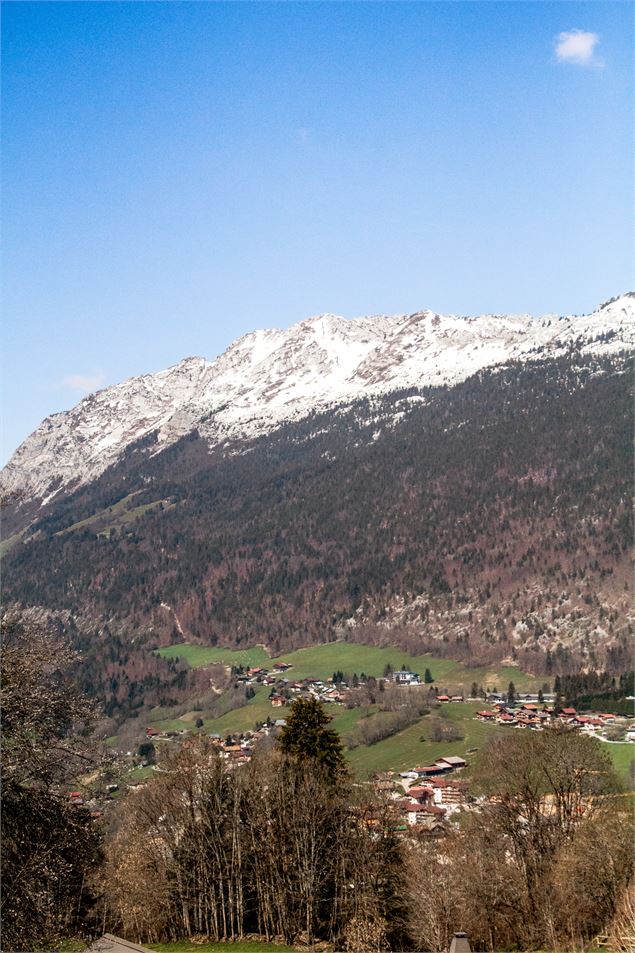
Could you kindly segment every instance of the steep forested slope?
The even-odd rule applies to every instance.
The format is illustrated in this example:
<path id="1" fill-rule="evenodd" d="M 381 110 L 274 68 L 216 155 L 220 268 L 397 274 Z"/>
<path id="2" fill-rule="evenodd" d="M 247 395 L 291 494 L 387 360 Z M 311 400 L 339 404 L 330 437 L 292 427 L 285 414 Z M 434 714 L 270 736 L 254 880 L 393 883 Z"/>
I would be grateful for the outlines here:
<path id="1" fill-rule="evenodd" d="M 309 417 L 244 445 L 211 452 L 195 433 L 153 457 L 147 453 L 151 437 L 94 483 L 48 510 L 5 560 L 5 598 L 67 610 L 98 634 L 105 624 L 129 645 L 133 636 L 165 641 L 191 638 L 234 645 L 262 642 L 276 650 L 339 637 L 375 641 L 390 640 L 478 662 L 512 655 L 539 672 L 574 664 L 619 666 L 628 655 L 626 619 L 631 486 L 632 372 L 625 358 L 595 358 L 571 352 L 566 358 L 482 372 L 455 387 L 403 391 Z"/>

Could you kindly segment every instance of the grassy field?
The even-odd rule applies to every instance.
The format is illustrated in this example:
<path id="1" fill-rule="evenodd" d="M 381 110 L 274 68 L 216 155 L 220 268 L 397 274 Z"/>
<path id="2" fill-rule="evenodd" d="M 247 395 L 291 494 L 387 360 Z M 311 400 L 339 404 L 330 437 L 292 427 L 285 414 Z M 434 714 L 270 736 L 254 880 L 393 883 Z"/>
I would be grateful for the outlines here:
<path id="1" fill-rule="evenodd" d="M 140 766 L 133 769 L 128 775 L 126 779 L 128 783 L 132 782 L 133 783 L 144 781 L 156 776 L 156 773 L 151 765 L 144 767 Z"/>
<path id="2" fill-rule="evenodd" d="M 295 950 L 296 948 L 274 943 L 257 940 L 243 940 L 245 941 L 193 944 L 188 941 L 171 943 L 148 945 L 148 949 L 158 951 L 162 953 L 197 953 L 283 953 Z"/>
<path id="3" fill-rule="evenodd" d="M 287 676 L 296 680 L 310 677 L 325 679 L 338 670 L 350 675 L 363 673 L 377 677 L 382 675 L 387 664 L 398 670 L 404 665 L 423 676 L 426 667 L 430 669 L 438 688 L 463 688 L 468 690 L 474 681 L 488 688 L 506 689 L 509 682 L 513 681 L 518 690 L 538 689 L 545 680 L 530 675 L 515 667 L 506 666 L 470 668 L 449 659 L 440 659 L 430 655 L 409 656 L 397 648 L 381 648 L 342 642 L 332 642 L 298 650 L 275 659 L 293 665 Z M 228 665 L 258 666 L 269 667 L 273 661 L 262 647 L 235 651 L 222 648 L 183 644 L 157 650 L 158 654 L 167 658 L 179 657 L 195 668 L 219 661 Z"/>
<path id="4" fill-rule="evenodd" d="M 64 529 L 59 531 L 54 535 L 61 536 L 76 531 L 99 521 L 110 521 L 116 519 L 126 511 L 129 502 L 141 491 L 137 491 L 127 495 L 112 506 L 93 514 L 85 519 L 79 521 Z"/>
<path id="5" fill-rule="evenodd" d="M 220 663 L 230 666 L 237 666 L 241 665 L 248 668 L 260 666 L 266 667 L 271 661 L 265 649 L 259 646 L 243 650 L 231 650 L 226 648 L 184 644 L 180 644 L 157 650 L 157 654 L 165 658 L 177 658 L 186 662 L 192 667 L 196 668 L 215 663 Z"/>
<path id="6" fill-rule="evenodd" d="M 463 735 L 462 740 L 451 742 L 431 742 L 427 740 L 427 726 L 430 716 L 425 716 L 416 723 L 398 734 L 368 747 L 359 747 L 345 754 L 357 777 L 365 777 L 376 771 L 400 771 L 414 766 L 432 763 L 438 758 L 445 755 L 457 755 L 470 760 L 469 748 L 481 749 L 493 735 L 509 733 L 512 729 L 475 720 L 474 715 L 479 706 L 474 703 L 450 703 L 442 707 L 450 720 L 457 724 Z M 624 743 L 606 744 L 618 776 L 629 786 L 629 770 L 635 756 L 635 745 Z"/>
<path id="7" fill-rule="evenodd" d="M 630 768 L 632 763 L 635 758 L 635 744 L 626 743 L 610 743 L 603 746 L 603 750 L 607 750 L 611 756 L 615 770 L 623 781 L 629 786 L 631 782 L 630 777 Z"/>
<path id="8" fill-rule="evenodd" d="M 414 724 L 395 735 L 368 747 L 359 747 L 347 752 L 346 756 L 356 775 L 363 778 L 377 771 L 400 771 L 413 767 L 432 763 L 438 758 L 445 755 L 457 755 L 470 760 L 470 755 L 466 752 L 471 748 L 481 748 L 491 735 L 510 729 L 474 720 L 474 714 L 479 705 L 470 703 L 448 703 L 443 709 L 449 720 L 458 725 L 463 735 L 461 740 L 449 742 L 431 742 L 427 740 L 429 716 L 424 716 Z"/>
<path id="9" fill-rule="evenodd" d="M 442 708 L 449 719 L 458 725 L 463 736 L 461 740 L 449 742 L 432 742 L 427 740 L 429 716 L 424 716 L 414 724 L 393 736 L 370 746 L 360 746 L 344 753 L 355 775 L 363 779 L 376 771 L 400 771 L 419 765 L 428 764 L 445 755 L 456 755 L 470 759 L 469 748 L 481 749 L 492 735 L 511 732 L 512 729 L 479 721 L 473 718 L 479 703 L 449 703 Z M 223 737 L 254 729 L 256 722 L 266 720 L 268 715 L 273 719 L 284 718 L 289 714 L 289 707 L 272 708 L 268 700 L 269 687 L 256 689 L 256 696 L 246 705 L 215 719 L 204 719 L 204 732 L 217 733 Z M 376 713 L 377 706 L 346 709 L 339 705 L 326 709 L 332 717 L 332 725 L 340 734 L 345 745 L 360 719 Z M 606 746 L 619 776 L 625 783 L 629 783 L 629 768 L 635 756 L 635 744 L 615 743 Z M 170 730 L 191 726 L 191 722 L 165 719 L 154 723 L 159 728 Z"/>
<path id="10" fill-rule="evenodd" d="M 159 500 L 137 506 L 129 506 L 140 491 L 139 490 L 126 496 L 110 507 L 104 509 L 57 532 L 55 536 L 63 536 L 90 526 L 108 536 L 113 529 L 121 529 L 141 516 L 145 513 L 162 505 L 167 509 L 172 505 L 168 501 Z"/>
<path id="11" fill-rule="evenodd" d="M 405 664 L 422 675 L 426 668 L 430 669 L 437 687 L 468 690 L 474 681 L 488 688 L 504 689 L 511 680 L 519 690 L 537 690 L 545 681 L 511 667 L 469 668 L 457 662 L 428 655 L 410 657 L 396 648 L 380 648 L 340 642 L 335 642 L 311 647 L 283 655 L 279 659 L 293 666 L 287 677 L 297 679 L 308 677 L 327 679 L 335 671 L 381 676 L 387 663 L 397 670 Z M 451 703 L 442 707 L 447 717 L 459 725 L 463 738 L 453 742 L 431 742 L 426 740 L 426 716 L 398 734 L 368 747 L 361 746 L 345 753 L 355 774 L 363 778 L 376 771 L 397 771 L 432 761 L 445 754 L 465 756 L 470 748 L 481 748 L 492 734 L 511 730 L 500 726 L 487 724 L 474 719 L 477 703 Z M 289 707 L 273 708 L 269 701 L 270 686 L 256 687 L 255 697 L 242 707 L 215 719 L 204 718 L 204 731 L 223 736 L 253 730 L 257 722 L 287 717 Z M 192 645 L 176 645 L 158 651 L 165 657 L 180 657 L 195 667 L 217 662 L 236 665 L 269 667 L 272 661 L 262 647 L 239 651 Z M 335 705 L 328 711 L 345 744 L 360 719 L 373 714 L 376 708 L 347 709 Z M 617 771 L 624 781 L 628 781 L 629 767 L 635 755 L 635 746 L 625 743 L 607 745 Z M 162 710 L 151 716 L 152 723 L 166 731 L 192 727 L 192 720 L 165 717 L 168 711 Z"/>
<path id="12" fill-rule="evenodd" d="M 24 531 L 20 531 L 20 532 L 8 537 L 0 542 L 0 558 L 2 558 L 20 539 L 24 534 Z"/>
<path id="13" fill-rule="evenodd" d="M 285 718 L 291 709 L 287 706 L 273 708 L 269 700 L 270 686 L 255 687 L 255 696 L 246 704 L 217 718 L 203 718 L 203 730 L 208 733 L 217 733 L 224 737 L 229 734 L 237 734 L 254 729 L 257 722 L 263 722 L 269 717 L 273 720 Z M 334 705 L 327 709 L 333 720 L 333 725 L 345 739 L 360 718 L 372 713 L 377 710 L 376 706 L 348 710 L 340 706 Z M 177 719 L 165 718 L 150 721 L 153 726 L 165 731 L 191 729 L 193 725 L 191 718 L 181 718 Z"/>
<path id="14" fill-rule="evenodd" d="M 396 670 L 406 665 L 422 675 L 428 667 L 439 689 L 469 690 L 473 681 L 490 688 L 504 688 L 512 680 L 518 689 L 538 688 L 542 682 L 513 667 L 469 668 L 454 661 L 427 655 L 411 657 L 396 648 L 381 648 L 334 641 L 283 655 L 279 659 L 292 666 L 286 677 L 297 679 L 310 677 L 328 679 L 337 669 L 351 675 L 355 672 L 381 677 L 388 663 Z M 426 729 L 425 718 L 397 735 L 369 747 L 360 747 L 346 753 L 352 768 L 359 777 L 379 770 L 400 770 L 448 754 L 464 755 L 468 748 L 480 746 L 492 731 L 505 730 L 473 720 L 475 706 L 456 703 L 445 706 L 448 717 L 462 724 L 463 741 L 448 743 L 433 743 L 420 740 Z M 203 718 L 205 732 L 219 734 L 223 737 L 255 729 L 256 722 L 287 717 L 289 707 L 273 708 L 269 700 L 270 686 L 255 687 L 255 696 L 244 705 L 217 718 Z M 180 658 L 195 668 L 216 662 L 230 665 L 271 667 L 271 661 L 263 647 L 236 651 L 215 647 L 181 644 L 158 650 L 163 657 Z M 345 744 L 360 719 L 373 714 L 376 708 L 345 709 L 334 705 L 329 713 Z M 177 720 L 166 709 L 154 711 L 149 720 L 157 727 L 166 731 L 192 727 L 191 713 Z"/>

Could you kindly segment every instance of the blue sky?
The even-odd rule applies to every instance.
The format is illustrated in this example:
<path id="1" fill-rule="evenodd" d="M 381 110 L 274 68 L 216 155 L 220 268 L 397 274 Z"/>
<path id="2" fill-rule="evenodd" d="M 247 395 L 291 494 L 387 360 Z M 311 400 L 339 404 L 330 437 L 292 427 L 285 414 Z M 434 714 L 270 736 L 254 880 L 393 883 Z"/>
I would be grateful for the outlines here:
<path id="1" fill-rule="evenodd" d="M 579 313 L 632 286 L 633 5 L 629 3 L 145 3 L 4 3 L 2 9 L 4 305 L 3 461 L 45 415 L 72 406 L 90 389 L 167 366 L 193 353 L 212 358 L 240 334 L 260 327 L 285 327 L 319 311 L 354 315 L 424 309 L 461 313 L 513 311 Z"/>

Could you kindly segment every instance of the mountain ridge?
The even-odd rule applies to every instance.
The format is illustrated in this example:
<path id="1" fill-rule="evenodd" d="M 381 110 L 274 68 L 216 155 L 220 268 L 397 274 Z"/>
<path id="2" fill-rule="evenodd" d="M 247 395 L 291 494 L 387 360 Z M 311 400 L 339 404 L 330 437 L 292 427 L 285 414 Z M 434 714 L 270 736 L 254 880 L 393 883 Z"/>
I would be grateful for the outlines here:
<path id="1" fill-rule="evenodd" d="M 191 355 L 158 373 L 140 375 L 87 396 L 70 410 L 51 415 L 22 443 L 0 474 L 0 485 L 5 495 L 19 495 L 42 505 L 98 477 L 136 442 L 156 432 L 155 454 L 196 429 L 211 447 L 263 434 L 287 421 L 301 419 L 313 411 L 401 388 L 455 384 L 480 370 L 538 357 L 557 357 L 575 344 L 582 353 L 611 354 L 624 347 L 635 347 L 635 294 L 629 292 L 599 306 L 591 315 L 575 317 L 508 315 L 453 316 L 424 311 L 403 315 L 378 315 L 348 320 L 330 313 L 309 317 L 287 329 L 256 330 L 240 337 L 213 361 Z"/>

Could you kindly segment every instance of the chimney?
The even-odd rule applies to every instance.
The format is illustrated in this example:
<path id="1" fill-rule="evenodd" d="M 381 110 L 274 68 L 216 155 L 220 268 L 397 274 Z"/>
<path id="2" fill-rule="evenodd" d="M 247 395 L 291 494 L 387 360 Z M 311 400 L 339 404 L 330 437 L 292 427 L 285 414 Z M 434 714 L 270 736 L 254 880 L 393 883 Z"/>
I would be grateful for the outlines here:
<path id="1" fill-rule="evenodd" d="M 471 948 L 466 933 L 462 932 L 455 932 L 449 949 L 449 953 L 471 953 Z"/>

